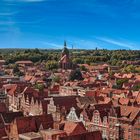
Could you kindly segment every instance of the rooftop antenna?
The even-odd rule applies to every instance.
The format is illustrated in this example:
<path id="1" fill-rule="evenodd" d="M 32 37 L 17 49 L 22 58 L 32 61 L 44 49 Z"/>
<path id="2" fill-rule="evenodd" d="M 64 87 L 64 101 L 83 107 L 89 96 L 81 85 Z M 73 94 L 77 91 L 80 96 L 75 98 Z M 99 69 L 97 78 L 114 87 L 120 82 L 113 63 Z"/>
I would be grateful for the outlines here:
<path id="1" fill-rule="evenodd" d="M 72 43 L 72 45 L 72 51 L 74 48 Z"/>

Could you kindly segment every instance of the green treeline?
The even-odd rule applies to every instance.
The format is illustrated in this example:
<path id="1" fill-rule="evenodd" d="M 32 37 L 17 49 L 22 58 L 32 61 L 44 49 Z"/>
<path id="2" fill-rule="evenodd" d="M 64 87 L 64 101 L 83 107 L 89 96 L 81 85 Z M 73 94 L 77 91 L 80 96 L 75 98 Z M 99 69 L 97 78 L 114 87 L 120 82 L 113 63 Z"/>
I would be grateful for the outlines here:
<path id="1" fill-rule="evenodd" d="M 80 64 L 84 64 L 84 63 L 92 65 L 92 64 L 97 63 L 104 62 L 108 63 L 112 65 L 118 65 L 122 64 L 122 61 L 125 60 L 133 61 L 140 60 L 140 50 L 70 50 L 70 53 L 73 63 Z M 60 58 L 61 54 L 61 50 L 48 50 L 30 49 L 1 49 L 0 52 L 0 59 L 5 59 L 7 64 L 11 63 L 15 63 L 16 61 L 23 60 L 30 60 L 34 62 L 34 63 L 39 62 L 45 61 L 49 61 L 50 65 L 52 63 L 56 65 L 57 65 L 56 62 L 58 62 Z M 51 62 L 52 61 L 54 62 Z"/>

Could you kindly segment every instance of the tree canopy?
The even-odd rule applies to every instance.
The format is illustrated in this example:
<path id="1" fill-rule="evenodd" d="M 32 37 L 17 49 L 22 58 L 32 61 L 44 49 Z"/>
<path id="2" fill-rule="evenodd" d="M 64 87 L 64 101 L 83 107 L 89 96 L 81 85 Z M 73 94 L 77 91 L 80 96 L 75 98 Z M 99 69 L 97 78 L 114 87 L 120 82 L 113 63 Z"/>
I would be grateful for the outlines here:
<path id="1" fill-rule="evenodd" d="M 96 50 L 69 50 L 70 56 L 74 64 L 86 64 L 92 65 L 95 63 L 107 63 L 116 66 L 118 66 L 127 67 L 123 70 L 129 72 L 129 71 L 134 72 L 140 72 L 140 68 L 138 67 L 135 68 L 135 71 L 132 66 L 128 66 L 128 64 L 126 63 L 121 63 L 126 60 L 129 61 L 139 61 L 140 64 L 140 50 L 107 50 L 103 49 L 99 50 L 94 49 Z M 57 66 L 56 62 L 58 63 L 59 59 L 60 61 L 61 51 L 63 50 L 49 50 L 31 49 L 0 49 L 1 55 L 0 53 L 1 59 L 7 60 L 6 61 L 7 64 L 11 63 L 15 63 L 16 61 L 25 60 L 30 60 L 34 62 L 34 63 L 39 62 L 41 62 L 45 60 L 47 64 L 46 64 L 48 69 L 52 69 Z"/>

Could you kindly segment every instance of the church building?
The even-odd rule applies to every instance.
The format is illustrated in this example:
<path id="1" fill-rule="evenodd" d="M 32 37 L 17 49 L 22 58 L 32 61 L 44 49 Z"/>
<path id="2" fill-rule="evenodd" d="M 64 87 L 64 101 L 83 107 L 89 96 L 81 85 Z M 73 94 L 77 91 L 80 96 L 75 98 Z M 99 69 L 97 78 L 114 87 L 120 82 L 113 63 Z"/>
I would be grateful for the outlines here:
<path id="1" fill-rule="evenodd" d="M 64 41 L 64 47 L 62 51 L 61 58 L 59 62 L 60 66 L 61 69 L 65 69 L 65 70 L 69 69 L 73 69 L 73 65 L 71 60 L 69 51 L 67 47 L 66 41 Z"/>

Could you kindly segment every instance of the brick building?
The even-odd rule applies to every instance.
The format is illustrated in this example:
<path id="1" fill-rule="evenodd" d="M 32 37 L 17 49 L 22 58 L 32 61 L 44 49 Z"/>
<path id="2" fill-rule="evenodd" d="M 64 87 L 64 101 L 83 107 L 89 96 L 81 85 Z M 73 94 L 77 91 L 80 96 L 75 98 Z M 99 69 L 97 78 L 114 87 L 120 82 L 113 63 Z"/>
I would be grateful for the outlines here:
<path id="1" fill-rule="evenodd" d="M 62 69 L 66 69 L 64 70 L 68 69 L 72 69 L 73 67 L 72 61 L 71 60 L 69 51 L 67 47 L 66 40 L 64 43 L 64 49 L 62 51 L 61 58 L 59 62 L 61 70 Z"/>

